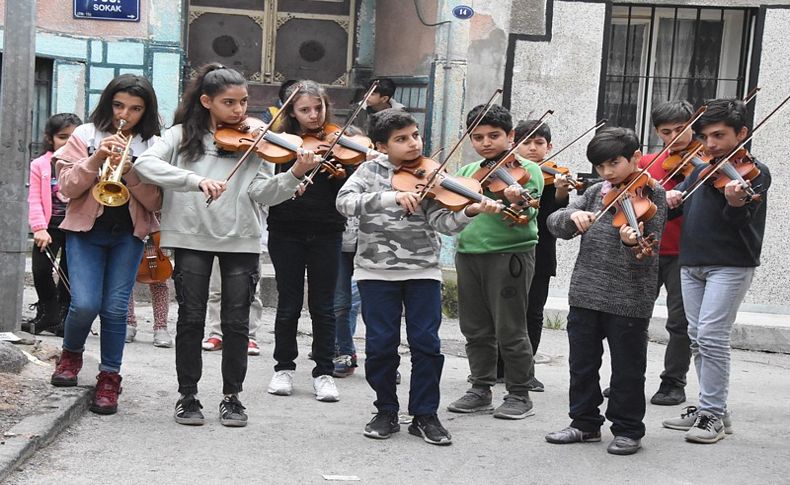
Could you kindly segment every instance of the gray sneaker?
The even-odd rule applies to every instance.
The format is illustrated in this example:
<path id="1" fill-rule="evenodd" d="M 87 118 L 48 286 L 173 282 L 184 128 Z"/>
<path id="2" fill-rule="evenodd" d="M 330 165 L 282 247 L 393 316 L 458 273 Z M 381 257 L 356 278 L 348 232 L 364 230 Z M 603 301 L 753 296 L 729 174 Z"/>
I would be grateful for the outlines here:
<path id="1" fill-rule="evenodd" d="M 158 328 L 154 329 L 153 346 L 161 348 L 173 348 L 173 340 L 166 328 Z"/>
<path id="2" fill-rule="evenodd" d="M 715 415 L 706 411 L 700 411 L 694 424 L 685 434 L 685 439 L 692 442 L 708 444 L 716 443 L 725 437 L 725 428 L 722 419 Z"/>
<path id="3" fill-rule="evenodd" d="M 504 398 L 504 402 L 495 410 L 493 415 L 495 418 L 516 420 L 525 418 L 534 415 L 533 404 L 531 400 L 528 396 L 524 396 L 512 394 L 507 394 Z"/>
<path id="4" fill-rule="evenodd" d="M 680 417 L 674 418 L 670 418 L 663 420 L 662 425 L 667 428 L 684 431 L 690 430 L 695 423 L 700 410 L 695 406 L 687 406 L 681 414 Z M 725 434 L 732 434 L 733 432 L 730 410 L 727 410 L 722 420 Z"/>
<path id="5" fill-rule="evenodd" d="M 461 413 L 472 413 L 482 411 L 489 411 L 493 409 L 492 402 L 492 395 L 491 390 L 486 388 L 472 387 L 460 398 L 449 405 L 448 410 L 452 412 Z"/>

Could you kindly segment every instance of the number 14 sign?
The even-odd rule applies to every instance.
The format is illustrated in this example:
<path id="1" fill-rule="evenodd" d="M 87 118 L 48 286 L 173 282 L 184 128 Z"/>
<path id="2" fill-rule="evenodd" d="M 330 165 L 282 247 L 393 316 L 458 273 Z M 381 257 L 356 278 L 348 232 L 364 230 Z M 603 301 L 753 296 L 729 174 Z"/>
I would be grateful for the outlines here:
<path id="1" fill-rule="evenodd" d="M 74 18 L 83 19 L 106 20 L 129 21 L 136 22 L 140 20 L 140 0 L 74 0 Z"/>

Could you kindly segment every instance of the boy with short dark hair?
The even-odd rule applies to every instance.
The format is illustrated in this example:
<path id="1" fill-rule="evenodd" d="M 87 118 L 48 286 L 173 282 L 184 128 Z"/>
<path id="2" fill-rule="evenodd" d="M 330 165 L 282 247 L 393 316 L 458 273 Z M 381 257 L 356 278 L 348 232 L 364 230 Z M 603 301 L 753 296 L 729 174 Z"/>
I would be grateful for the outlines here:
<path id="1" fill-rule="evenodd" d="M 379 78 L 371 81 L 368 87 L 377 80 L 379 83 L 377 87 L 368 99 L 367 103 L 368 113 L 374 113 L 379 112 L 385 109 L 394 109 L 403 110 L 404 106 L 393 99 L 396 90 L 396 86 L 393 80 L 388 78 Z"/>
<path id="2" fill-rule="evenodd" d="M 649 321 L 652 313 L 657 283 L 658 259 L 650 256 L 639 259 L 633 250 L 637 243 L 637 232 L 626 223 L 618 228 L 612 225 L 613 215 L 608 211 L 594 224 L 595 215 L 603 206 L 603 197 L 637 171 L 641 156 L 639 140 L 632 130 L 624 128 L 604 128 L 597 133 L 587 146 L 587 157 L 605 181 L 588 188 L 582 196 L 573 200 L 567 208 L 559 210 L 547 218 L 549 228 L 558 238 L 569 239 L 578 233 L 582 234 L 579 252 L 572 275 L 568 297 L 570 308 L 567 319 L 570 375 L 569 402 L 571 425 L 560 431 L 550 433 L 545 437 L 548 442 L 558 444 L 600 441 L 604 417 L 600 415 L 599 407 L 603 402 L 599 373 L 603 351 L 602 339 L 607 339 L 611 357 L 610 393 L 606 416 L 612 423 L 613 440 L 606 449 L 610 454 L 625 455 L 637 453 L 644 433 L 645 396 L 644 391 Z M 657 182 L 647 196 L 656 206 L 655 216 L 641 224 L 643 234 L 655 234 L 659 239 L 667 216 L 663 190 Z"/>
<path id="3" fill-rule="evenodd" d="M 372 117 L 368 133 L 381 155 L 375 159 L 362 163 L 340 190 L 336 204 L 338 211 L 348 217 L 357 216 L 360 220 L 354 271 L 362 301 L 362 313 L 366 328 L 366 379 L 376 393 L 377 414 L 365 427 L 364 436 L 383 440 L 399 430 L 398 417 L 399 406 L 396 388 L 396 372 L 400 359 L 398 352 L 402 311 L 406 311 L 406 331 L 412 357 L 408 413 L 414 416 L 408 432 L 432 444 L 447 445 L 451 443 L 451 435 L 441 424 L 436 414 L 439 403 L 439 382 L 444 362 L 438 332 L 441 321 L 441 272 L 438 256 L 440 244 L 436 231 L 449 235 L 460 231 L 478 212 L 499 212 L 501 206 L 489 199 L 470 205 L 458 212 L 450 212 L 431 199 L 421 199 L 416 192 L 398 191 L 392 187 L 392 177 L 396 170 L 421 158 L 423 145 L 416 120 L 408 113 L 396 110 L 385 110 Z"/>
<path id="4" fill-rule="evenodd" d="M 685 439 L 696 443 L 716 443 L 732 430 L 727 403 L 729 387 L 731 330 L 739 307 L 751 284 L 755 269 L 759 265 L 767 210 L 767 192 L 771 183 L 771 176 L 767 166 L 754 160 L 760 174 L 745 187 L 738 181 L 729 181 L 722 192 L 706 182 L 683 203 L 684 226 L 681 235 L 680 267 L 683 298 L 692 352 L 699 382 L 699 407 L 689 406 L 680 417 L 664 420 L 663 425 L 668 428 L 686 430 Z M 748 137 L 747 112 L 742 100 L 718 99 L 707 103 L 707 110 L 693 126 L 713 163 L 726 156 Z M 698 177 L 704 167 L 698 167 L 678 189 L 667 193 L 668 204 L 674 208 L 681 203 L 681 191 L 687 189 Z M 759 192 L 759 199 L 746 196 L 748 185 Z"/>
<path id="5" fill-rule="evenodd" d="M 533 404 L 529 396 L 529 384 L 534 375 L 534 362 L 526 322 L 527 298 L 535 264 L 535 247 L 538 237 L 535 208 L 527 208 L 528 223 L 511 226 L 495 213 L 478 216 L 459 234 L 455 261 L 458 287 L 459 324 L 466 341 L 466 351 L 469 363 L 471 388 L 460 398 L 448 406 L 450 412 L 469 413 L 492 409 L 492 387 L 496 382 L 498 347 L 505 366 L 505 383 L 507 392 L 502 403 L 494 412 L 494 417 L 504 419 L 522 419 L 533 414 Z M 511 148 L 513 141 L 513 124 L 510 112 L 501 106 L 493 105 L 470 134 L 472 146 L 483 159 L 463 166 L 456 175 L 470 178 L 483 167 L 496 161 Z M 518 160 L 520 164 L 529 174 L 529 180 L 523 185 L 514 184 L 506 189 L 504 195 L 512 204 L 522 200 L 520 194 L 524 189 L 537 198 L 543 188 L 543 179 L 540 169 L 534 162 Z M 469 128 L 486 107 L 481 105 L 472 109 L 467 116 L 466 124 Z M 494 198 L 498 196 L 486 190 L 485 195 Z"/>
<path id="6" fill-rule="evenodd" d="M 664 358 L 664 369 L 660 376 L 661 382 L 658 391 L 651 397 L 651 403 L 657 405 L 679 405 L 687 399 L 684 390 L 691 357 L 690 343 L 687 330 L 688 324 L 685 316 L 680 281 L 679 253 L 680 249 L 680 235 L 683 222 L 682 216 L 667 220 L 661 239 L 659 253 L 659 292 L 661 285 L 666 287 L 667 318 L 665 327 L 669 335 Z M 651 116 L 656 133 L 665 146 L 681 132 L 694 113 L 694 109 L 688 101 L 675 100 L 662 103 L 653 108 Z M 662 180 L 673 170 L 666 170 L 662 163 L 670 156 L 684 157 L 693 137 L 693 131 L 689 129 L 669 148 L 668 152 L 651 166 L 649 173 L 654 179 Z M 682 171 L 665 182 L 664 189 L 670 190 L 683 180 Z M 648 165 L 659 153 L 644 155 L 640 161 L 640 168 Z"/>

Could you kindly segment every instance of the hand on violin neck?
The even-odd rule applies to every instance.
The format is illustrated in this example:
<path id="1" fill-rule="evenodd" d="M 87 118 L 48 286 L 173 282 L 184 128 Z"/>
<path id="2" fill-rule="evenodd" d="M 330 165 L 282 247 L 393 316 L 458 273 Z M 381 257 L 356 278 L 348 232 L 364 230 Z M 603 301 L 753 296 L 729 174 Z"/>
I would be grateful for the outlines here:
<path id="1" fill-rule="evenodd" d="M 413 192 L 398 191 L 396 194 L 396 203 L 405 210 L 407 214 L 414 214 L 419 206 L 420 201 L 420 197 L 418 193 Z"/>
<path id="2" fill-rule="evenodd" d="M 492 214 L 501 212 L 504 207 L 501 201 L 491 199 L 484 197 L 480 202 L 474 203 L 467 206 L 464 210 L 465 215 L 472 217 L 482 213 L 487 213 Z"/>
<path id="3" fill-rule="evenodd" d="M 579 233 L 583 234 L 591 227 L 594 222 L 595 218 L 595 214 L 591 212 L 578 210 L 580 211 L 573 212 L 570 216 L 571 221 L 574 223 Z"/>
<path id="4" fill-rule="evenodd" d="M 747 194 L 745 189 L 738 180 L 732 180 L 724 187 L 724 195 L 729 205 L 733 207 L 741 207 L 747 204 L 749 200 L 748 194 Z"/>
<path id="5" fill-rule="evenodd" d="M 299 150 L 297 153 L 296 160 L 291 170 L 294 176 L 300 179 L 304 177 L 307 173 L 317 167 L 321 159 L 315 155 L 315 153 L 309 150 Z"/>
<path id="6" fill-rule="evenodd" d="M 670 209 L 674 209 L 680 206 L 683 202 L 683 195 L 680 191 L 676 190 L 668 190 L 665 195 L 666 199 L 667 205 Z"/>
<path id="7" fill-rule="evenodd" d="M 644 223 L 639 221 L 639 231 L 638 231 L 627 224 L 622 225 L 619 230 L 620 237 L 624 245 L 632 247 L 638 245 L 638 236 L 643 232 L 644 228 Z"/>

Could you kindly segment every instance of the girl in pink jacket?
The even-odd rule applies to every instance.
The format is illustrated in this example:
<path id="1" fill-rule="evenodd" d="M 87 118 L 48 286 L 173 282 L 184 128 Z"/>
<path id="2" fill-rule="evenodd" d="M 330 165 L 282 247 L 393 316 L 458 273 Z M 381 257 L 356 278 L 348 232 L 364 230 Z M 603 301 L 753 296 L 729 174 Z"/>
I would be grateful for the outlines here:
<path id="1" fill-rule="evenodd" d="M 65 246 L 65 234 L 58 228 L 64 218 L 68 199 L 60 193 L 52 158 L 53 152 L 64 146 L 75 128 L 83 123 L 77 115 L 70 113 L 60 113 L 49 118 L 44 128 L 44 147 L 45 153 L 31 162 L 28 202 L 29 206 L 29 225 L 33 234 L 34 244 L 32 252 L 32 271 L 38 302 L 33 304 L 36 308 L 36 317 L 22 324 L 22 330 L 38 334 L 45 330 L 50 330 L 62 337 L 62 320 L 65 316 L 70 300 L 70 296 L 62 280 L 56 285 L 53 276 L 53 266 L 47 252 L 55 259 L 60 251 L 60 273 L 67 277 L 68 273 Z"/>

